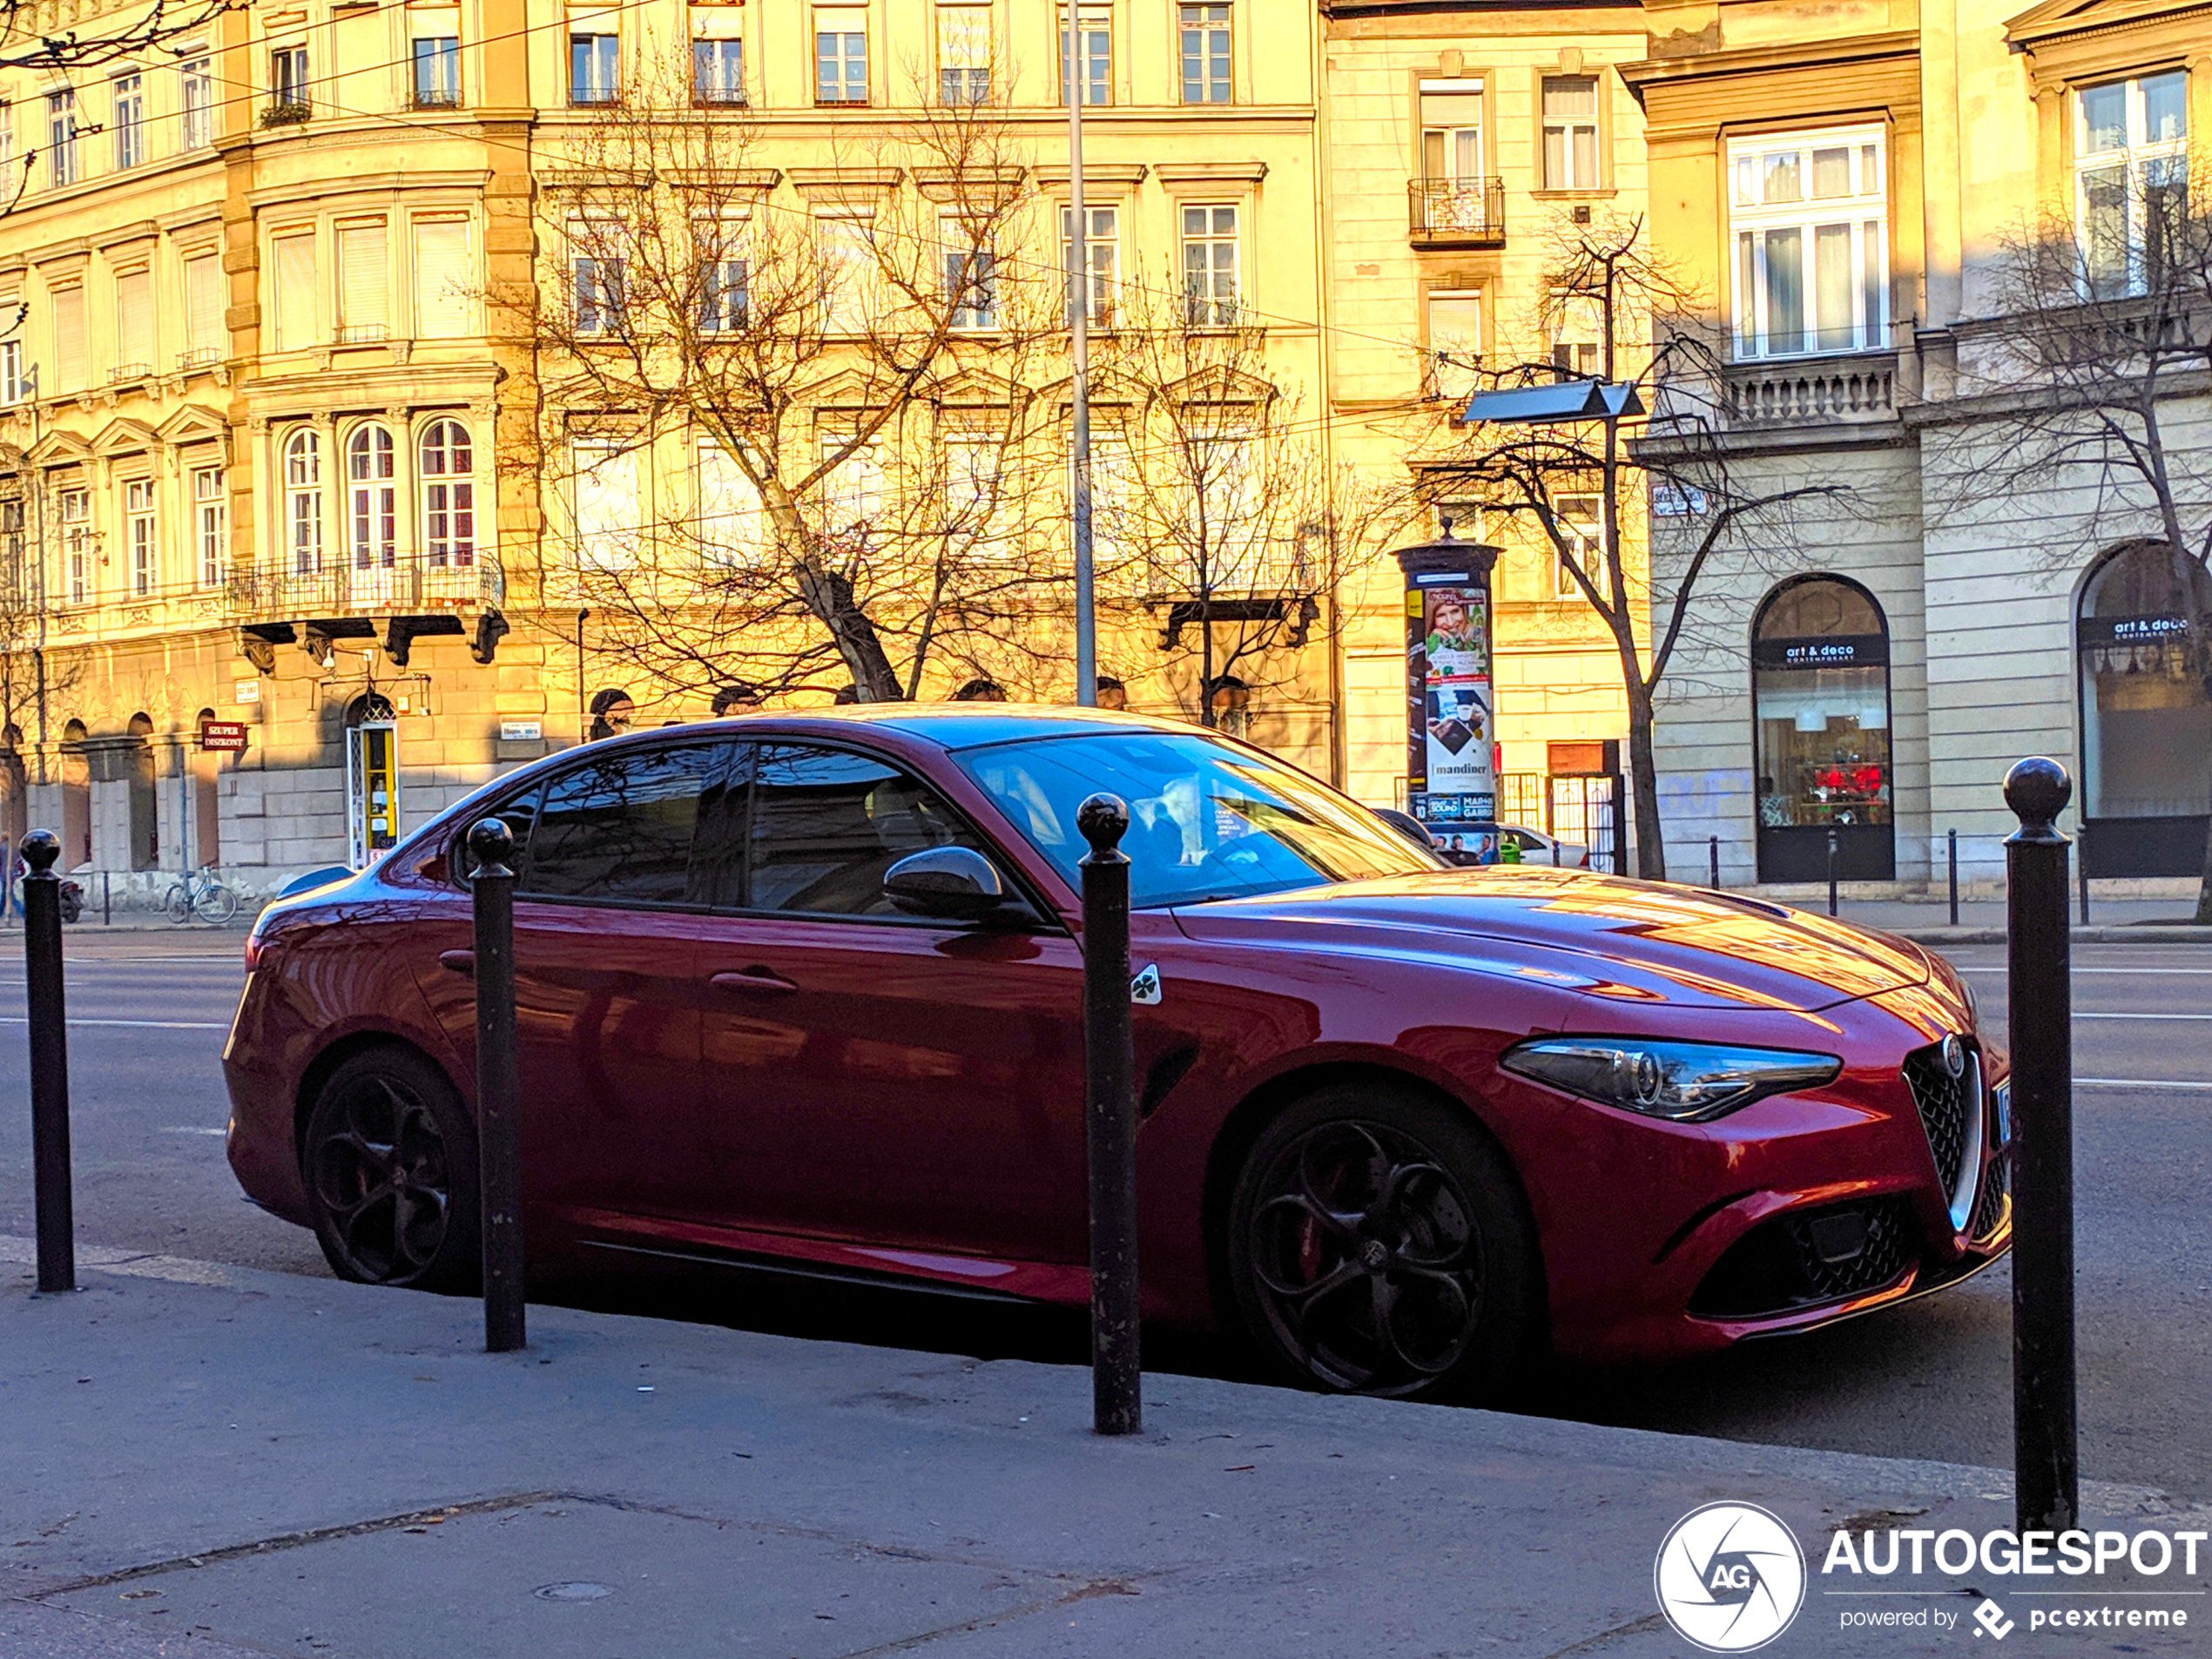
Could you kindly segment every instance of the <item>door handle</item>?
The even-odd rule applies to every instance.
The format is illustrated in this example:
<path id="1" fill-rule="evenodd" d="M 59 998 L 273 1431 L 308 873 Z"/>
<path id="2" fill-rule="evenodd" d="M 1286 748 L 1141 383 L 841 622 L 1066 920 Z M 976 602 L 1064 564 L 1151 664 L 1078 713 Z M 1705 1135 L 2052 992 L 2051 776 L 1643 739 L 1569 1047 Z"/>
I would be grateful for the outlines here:
<path id="1" fill-rule="evenodd" d="M 781 976 L 763 965 L 745 970 L 717 972 L 710 977 L 709 983 L 718 989 L 737 990 L 755 994 L 778 995 L 796 992 L 800 988 L 795 982 Z"/>
<path id="2" fill-rule="evenodd" d="M 442 952 L 438 959 L 442 967 L 463 976 L 473 978 L 475 962 L 475 954 L 472 949 L 454 949 Z"/>

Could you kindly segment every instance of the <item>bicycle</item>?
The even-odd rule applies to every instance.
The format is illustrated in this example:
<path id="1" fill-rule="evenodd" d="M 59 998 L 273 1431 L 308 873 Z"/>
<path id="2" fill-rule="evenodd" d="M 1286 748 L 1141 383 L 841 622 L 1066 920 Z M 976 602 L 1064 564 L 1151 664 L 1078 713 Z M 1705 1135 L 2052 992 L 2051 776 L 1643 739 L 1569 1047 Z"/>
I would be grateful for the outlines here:
<path id="1" fill-rule="evenodd" d="M 189 873 L 169 891 L 164 906 L 171 922 L 181 925 L 195 917 L 219 927 L 229 923 L 236 914 L 239 904 L 236 892 L 217 880 L 212 866 L 206 866 L 197 872 Z"/>

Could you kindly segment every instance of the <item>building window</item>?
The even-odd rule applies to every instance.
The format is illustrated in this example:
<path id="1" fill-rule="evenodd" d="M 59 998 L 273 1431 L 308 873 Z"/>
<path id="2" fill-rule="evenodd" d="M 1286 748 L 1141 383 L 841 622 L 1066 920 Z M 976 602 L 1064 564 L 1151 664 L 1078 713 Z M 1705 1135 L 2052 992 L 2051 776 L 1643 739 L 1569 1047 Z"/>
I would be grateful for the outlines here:
<path id="1" fill-rule="evenodd" d="M 699 268 L 697 314 L 698 327 L 702 334 L 736 334 L 746 327 L 749 305 L 749 266 L 745 239 L 749 226 L 743 218 L 702 217 L 695 221 L 694 234 Z"/>
<path id="2" fill-rule="evenodd" d="M 737 106 L 745 104 L 743 38 L 732 36 L 696 39 L 692 46 L 693 103 L 701 106 Z"/>
<path id="3" fill-rule="evenodd" d="M 206 148 L 213 143 L 215 100 L 211 58 L 203 54 L 187 57 L 180 65 L 179 104 L 182 114 L 181 147 L 187 152 Z"/>
<path id="4" fill-rule="evenodd" d="M 209 252 L 192 255 L 183 261 L 186 347 L 180 366 L 189 367 L 216 362 L 227 354 L 227 331 L 225 321 L 225 282 L 219 253 Z"/>
<path id="5" fill-rule="evenodd" d="M 339 270 L 339 343 L 360 343 L 383 341 L 388 334 L 389 264 L 386 222 L 379 219 L 341 224 L 335 228 Z"/>
<path id="6" fill-rule="evenodd" d="M 1765 600 L 1755 621 L 1751 643 L 1758 825 L 1758 875 L 1765 881 L 1817 880 L 1826 873 L 1829 835 L 1838 837 L 1840 873 L 1846 879 L 1891 879 L 1894 873 L 1887 631 L 1880 609 L 1863 588 L 1833 577 L 1813 577 L 1786 583 Z"/>
<path id="7" fill-rule="evenodd" d="M 581 334 L 610 334 L 621 328 L 625 321 L 626 260 L 617 249 L 620 228 L 611 220 L 577 220 L 571 222 L 571 296 L 577 332 Z"/>
<path id="8" fill-rule="evenodd" d="M 989 97 L 990 62 L 990 13 L 988 5 L 939 3 L 936 13 L 941 105 L 948 107 L 971 106 L 984 104 Z"/>
<path id="9" fill-rule="evenodd" d="M 873 441 L 855 444 L 851 433 L 818 434 L 818 454 L 822 463 L 833 462 L 821 482 L 820 533 L 844 553 L 864 550 L 882 511 L 884 475 L 880 444 Z"/>
<path id="10" fill-rule="evenodd" d="M 110 374 L 111 381 L 144 378 L 152 373 L 155 356 L 155 319 L 150 269 L 144 267 L 116 273 L 114 283 L 117 329 L 117 361 Z"/>
<path id="11" fill-rule="evenodd" d="M 752 562 L 755 550 L 762 544 L 765 524 L 759 496 L 734 456 L 712 439 L 701 439 L 696 446 L 696 533 L 703 561 L 716 566 L 735 570 Z"/>
<path id="12" fill-rule="evenodd" d="M 397 529 L 395 443 L 389 431 L 381 426 L 369 425 L 357 428 L 347 443 L 349 553 L 355 570 L 393 567 L 395 563 Z"/>
<path id="13" fill-rule="evenodd" d="M 1456 405 L 1463 405 L 1475 388 L 1476 374 L 1481 354 L 1481 296 L 1479 291 L 1431 292 L 1427 297 L 1428 339 L 1431 386 L 1435 395 Z"/>
<path id="14" fill-rule="evenodd" d="M 460 102 L 458 11 L 435 10 L 410 17 L 415 30 L 411 42 L 412 103 L 416 109 L 455 108 Z"/>
<path id="15" fill-rule="evenodd" d="M 613 104 L 618 97 L 618 36 L 610 30 L 604 32 L 571 32 L 570 38 L 570 103 L 577 107 Z"/>
<path id="16" fill-rule="evenodd" d="M 473 452 L 469 429 L 458 421 L 442 420 L 431 422 L 421 436 L 419 462 L 422 487 L 423 542 L 430 567 L 454 568 L 474 565 L 475 549 Z"/>
<path id="17" fill-rule="evenodd" d="M 1602 500 L 1596 496 L 1561 495 L 1552 499 L 1554 516 L 1574 563 L 1601 593 L 1606 590 Z M 1554 598 L 1579 600 L 1586 597 L 1564 558 L 1554 558 Z"/>
<path id="18" fill-rule="evenodd" d="M 2187 72 L 2175 71 L 2081 89 L 2077 97 L 2075 158 L 2077 222 L 2087 287 L 2094 299 L 2143 293 L 2164 276 L 2186 209 L 2188 170 Z"/>
<path id="19" fill-rule="evenodd" d="M 293 573 L 302 576 L 318 574 L 322 567 L 323 536 L 323 507 L 320 435 L 309 428 L 297 430 L 287 441 L 285 454 L 285 475 L 287 496 L 287 529 Z"/>
<path id="20" fill-rule="evenodd" d="M 220 468 L 195 469 L 192 475 L 195 537 L 199 584 L 212 589 L 221 584 L 226 536 L 226 504 L 225 499 L 225 473 Z"/>
<path id="21" fill-rule="evenodd" d="M 16 132 L 14 107 L 12 102 L 0 98 L 0 176 L 6 176 L 16 161 Z M 12 190 L 14 186 L 11 183 L 8 187 Z"/>
<path id="22" fill-rule="evenodd" d="M 1194 327 L 1231 327 L 1237 322 L 1239 310 L 1238 207 L 1225 206 L 1185 206 L 1182 210 L 1182 261 L 1185 324 Z"/>
<path id="23" fill-rule="evenodd" d="M 2084 586 L 2075 622 L 2083 738 L 2081 815 L 2099 833 L 2083 838 L 2082 854 L 2096 875 L 2183 875 L 2202 870 L 2207 813 L 2212 810 L 2212 704 L 2190 637 L 2193 622 L 2212 611 L 2212 584 L 2202 565 L 2155 540 L 2115 548 L 2095 566 Z"/>
<path id="24" fill-rule="evenodd" d="M 0 406 L 10 406 L 22 401 L 28 392 L 24 368 L 21 341 L 15 339 L 0 340 Z"/>
<path id="25" fill-rule="evenodd" d="M 270 51 L 270 101 L 263 118 L 266 125 L 305 120 L 309 111 L 308 57 L 304 44 L 276 47 Z"/>
<path id="26" fill-rule="evenodd" d="M 577 563 L 616 570 L 635 563 L 639 529 L 635 450 L 610 442 L 579 442 L 575 446 L 574 518 Z"/>
<path id="27" fill-rule="evenodd" d="M 429 339 L 466 337 L 475 331 L 468 219 L 460 216 L 413 220 L 414 260 L 413 280 L 417 337 Z"/>
<path id="28" fill-rule="evenodd" d="M 74 89 L 64 87 L 46 94 L 47 128 L 47 156 L 51 185 L 57 187 L 74 183 L 80 177 L 78 142 L 78 125 Z"/>
<path id="29" fill-rule="evenodd" d="M 945 298 L 950 308 L 950 327 L 962 331 L 985 331 L 997 328 L 999 322 L 995 256 L 991 248 L 981 245 L 984 232 L 980 226 L 949 213 L 940 219 L 940 237 Z"/>
<path id="30" fill-rule="evenodd" d="M 877 262 L 872 219 L 863 216 L 826 213 L 816 219 L 823 330 L 829 334 L 853 335 L 865 332 L 875 309 Z"/>
<path id="31" fill-rule="evenodd" d="M 135 72 L 117 77 L 111 82 L 115 168 L 121 172 L 140 165 L 146 158 L 144 83 L 142 75 Z"/>
<path id="32" fill-rule="evenodd" d="M 815 11 L 816 104 L 863 105 L 868 102 L 866 10 L 824 10 Z"/>
<path id="33" fill-rule="evenodd" d="M 272 238 L 273 276 L 271 300 L 275 317 L 275 349 L 282 353 L 318 344 L 315 235 L 313 230 L 301 230 Z"/>
<path id="34" fill-rule="evenodd" d="M 58 507 L 65 579 L 70 604 L 82 605 L 89 602 L 91 588 L 91 542 L 90 491 L 83 489 L 64 489 L 59 492 Z"/>
<path id="35" fill-rule="evenodd" d="M 1184 105 L 1225 104 L 1231 101 L 1231 6 L 1227 3 L 1184 3 L 1179 7 L 1181 100 Z"/>
<path id="36" fill-rule="evenodd" d="M 150 597 L 155 586 L 156 536 L 154 483 L 150 480 L 130 480 L 125 484 L 125 524 L 132 594 L 137 597 Z"/>
<path id="37" fill-rule="evenodd" d="M 1113 104 L 1112 66 L 1112 22 L 1110 10 L 1083 6 L 1076 10 L 1071 44 L 1069 14 L 1064 8 L 1061 15 L 1061 45 L 1062 99 L 1064 105 L 1080 74 L 1081 94 L 1085 106 L 1105 106 Z M 1070 57 L 1071 49 L 1079 55 L 1080 67 Z"/>
<path id="38" fill-rule="evenodd" d="M 50 291 L 50 300 L 55 350 L 57 391 L 82 390 L 86 385 L 88 364 L 84 292 L 81 284 Z"/>
<path id="39" fill-rule="evenodd" d="M 1602 304 L 1595 298 L 1554 291 L 1548 306 L 1553 368 L 1559 379 L 1597 379 L 1603 374 L 1605 333 Z"/>
<path id="40" fill-rule="evenodd" d="M 1596 78 L 1592 76 L 1543 77 L 1541 87 L 1543 185 L 1548 191 L 1589 191 L 1600 188 Z"/>
<path id="41" fill-rule="evenodd" d="M 1116 317 L 1119 280 L 1118 208 L 1086 204 L 1087 226 L 1082 266 L 1089 273 L 1089 320 L 1092 327 L 1111 328 Z M 1072 315 L 1079 293 L 1076 260 L 1072 245 L 1073 211 L 1071 206 L 1062 206 L 1062 258 L 1069 310 Z"/>
<path id="42" fill-rule="evenodd" d="M 1753 358 L 1874 348 L 1886 341 L 1888 274 L 1884 148 L 1880 128 L 1863 128 L 1730 143 L 1730 162 L 1737 356 Z"/>
<path id="43" fill-rule="evenodd" d="M 1479 186 L 1484 175 L 1483 113 L 1483 84 L 1479 81 L 1422 84 L 1420 92 L 1422 179 L 1429 185 L 1458 187 Z"/>

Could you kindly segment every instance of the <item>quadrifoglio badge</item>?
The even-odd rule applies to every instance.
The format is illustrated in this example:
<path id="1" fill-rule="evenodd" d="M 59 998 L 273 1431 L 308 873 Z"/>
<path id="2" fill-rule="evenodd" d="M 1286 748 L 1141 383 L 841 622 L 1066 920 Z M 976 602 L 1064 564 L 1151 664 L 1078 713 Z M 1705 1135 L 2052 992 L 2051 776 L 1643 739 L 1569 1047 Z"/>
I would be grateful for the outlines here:
<path id="1" fill-rule="evenodd" d="M 1792 1628 L 1812 1590 L 1826 1602 L 1815 1622 L 1838 1631 L 1893 1629 L 2000 1642 L 2019 1633 L 2187 1630 L 2195 1609 L 2179 1596 L 2195 1594 L 2207 1531 L 2035 1530 L 1887 1527 L 1832 1532 L 1817 1575 L 1809 1575 L 1806 1558 L 1789 1526 L 1756 1504 L 1709 1503 L 1683 1516 L 1665 1535 L 1654 1566 L 1655 1590 L 1661 1611 L 1679 1637 L 1710 1653 L 1743 1653 L 1765 1647 Z M 1983 1598 L 1965 1615 L 1956 1599 L 1969 1575 Z M 2169 1586 L 2176 1599 L 2162 1605 L 2157 1591 Z M 2107 1575 L 2126 1580 L 2126 1589 L 2108 1586 Z"/>

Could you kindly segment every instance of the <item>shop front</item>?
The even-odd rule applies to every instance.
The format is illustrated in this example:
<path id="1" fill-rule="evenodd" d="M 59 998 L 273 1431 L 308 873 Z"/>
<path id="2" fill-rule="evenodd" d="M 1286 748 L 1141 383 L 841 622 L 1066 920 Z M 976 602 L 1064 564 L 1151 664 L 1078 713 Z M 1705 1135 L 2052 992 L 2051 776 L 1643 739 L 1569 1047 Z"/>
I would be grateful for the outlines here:
<path id="1" fill-rule="evenodd" d="M 1826 880 L 1831 836 L 1836 845 L 1838 876 L 1846 880 L 1892 880 L 1896 870 L 1890 707 L 1888 630 L 1879 605 L 1864 588 L 1822 575 L 1784 583 L 1766 598 L 1754 622 L 1751 654 L 1757 812 L 1757 875 L 1763 882 L 1804 882 Z"/>

